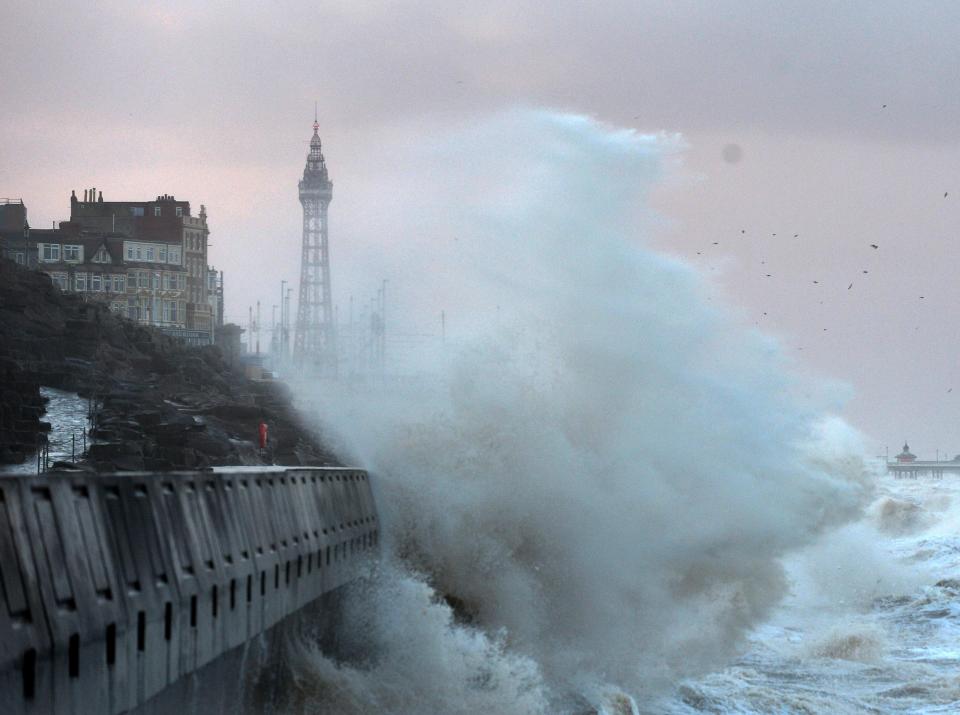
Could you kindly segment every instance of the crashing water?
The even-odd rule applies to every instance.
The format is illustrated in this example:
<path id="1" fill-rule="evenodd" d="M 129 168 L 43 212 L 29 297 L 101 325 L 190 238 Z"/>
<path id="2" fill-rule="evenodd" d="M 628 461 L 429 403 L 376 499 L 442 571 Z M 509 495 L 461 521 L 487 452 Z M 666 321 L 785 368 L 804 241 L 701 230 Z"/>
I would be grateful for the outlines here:
<path id="1" fill-rule="evenodd" d="M 71 392 L 45 386 L 40 386 L 40 393 L 46 402 L 43 418 L 52 427 L 46 435 L 49 447 L 47 459 L 50 466 L 58 462 L 73 462 L 81 459 L 88 439 L 86 435 L 91 425 L 89 417 L 90 407 L 88 399 Z M 38 461 L 36 452 L 20 464 L 4 467 L 4 471 L 16 473 L 29 473 L 38 471 Z"/>
<path id="2" fill-rule="evenodd" d="M 789 560 L 793 591 L 773 617 L 752 633 L 742 657 L 732 667 L 680 684 L 672 694 L 649 707 L 650 713 L 957 713 L 960 703 L 960 480 L 898 480 L 880 475 L 877 498 L 860 523 L 825 538 L 822 544 Z"/>
<path id="3" fill-rule="evenodd" d="M 775 341 L 743 326 L 733 312 L 717 306 L 702 276 L 686 264 L 645 249 L 641 238 L 656 220 L 645 208 L 647 196 L 682 146 L 680 139 L 612 129 L 582 117 L 520 110 L 462 130 L 431 145 L 427 172 L 418 148 L 395 162 L 420 178 L 391 215 L 411 239 L 383 250 L 378 266 L 423 267 L 392 321 L 442 308 L 455 317 L 445 342 L 423 346 L 404 363 L 417 380 L 378 380 L 379 388 L 324 384 L 313 397 L 327 433 L 339 436 L 341 451 L 373 473 L 386 539 L 382 561 L 348 600 L 340 647 L 350 658 L 334 661 L 307 640 L 294 647 L 300 703 L 318 713 L 834 712 L 868 706 L 868 681 L 883 682 L 887 700 L 903 704 L 916 697 L 898 667 L 935 668 L 915 651 L 923 628 L 900 641 L 890 628 L 913 616 L 924 583 L 940 599 L 923 566 L 902 566 L 904 535 L 927 527 L 927 507 L 871 502 L 878 477 L 866 463 L 856 433 L 831 414 L 839 405 L 816 403 L 804 395 L 825 393 L 797 376 Z M 863 685 L 847 687 L 841 673 Z"/>

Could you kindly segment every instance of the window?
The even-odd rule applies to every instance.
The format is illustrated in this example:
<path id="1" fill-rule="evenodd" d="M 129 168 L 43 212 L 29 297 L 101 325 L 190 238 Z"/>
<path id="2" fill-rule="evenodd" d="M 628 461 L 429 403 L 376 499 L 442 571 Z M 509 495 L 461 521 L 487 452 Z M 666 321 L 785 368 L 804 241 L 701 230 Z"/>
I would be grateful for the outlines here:
<path id="1" fill-rule="evenodd" d="M 74 280 L 75 290 L 79 292 L 86 291 L 87 289 L 87 274 L 83 272 L 79 272 L 74 275 Z"/>
<path id="2" fill-rule="evenodd" d="M 122 293 L 126 291 L 126 276 L 122 275 L 114 275 L 114 286 L 115 292 Z"/>
<path id="3" fill-rule="evenodd" d="M 152 285 L 153 290 L 160 290 L 161 285 L 160 280 L 160 273 L 158 272 L 153 274 L 153 287 Z"/>
<path id="4" fill-rule="evenodd" d="M 150 282 L 149 273 L 145 272 L 140 272 L 138 281 L 140 289 L 148 289 L 150 286 Z"/>
<path id="5" fill-rule="evenodd" d="M 50 275 L 53 282 L 56 286 L 62 290 L 67 290 L 68 286 L 68 277 L 66 273 L 54 273 Z"/>
<path id="6" fill-rule="evenodd" d="M 135 244 L 135 256 L 136 260 L 141 260 L 142 258 L 142 248 L 140 244 Z"/>
<path id="7" fill-rule="evenodd" d="M 110 261 L 106 252 L 104 248 L 101 247 L 96 254 L 92 260 L 92 262 L 97 263 L 109 263 Z"/>
<path id="8" fill-rule="evenodd" d="M 145 250 L 145 259 L 148 261 L 154 261 L 154 246 L 147 246 Z"/>
<path id="9" fill-rule="evenodd" d="M 130 207 L 131 216 L 140 217 L 144 216 L 144 207 Z"/>
<path id="10" fill-rule="evenodd" d="M 91 274 L 90 279 L 90 291 L 98 292 L 102 290 L 102 278 L 101 274 Z"/>
<path id="11" fill-rule="evenodd" d="M 181 261 L 181 252 L 179 247 L 170 247 L 168 253 L 168 262 L 174 264 L 180 265 Z"/>
<path id="12" fill-rule="evenodd" d="M 112 276 L 109 274 L 103 274 L 103 290 L 106 292 L 112 292 Z"/>
<path id="13" fill-rule="evenodd" d="M 63 261 L 77 261 L 81 260 L 81 246 L 77 245 L 63 245 Z"/>
<path id="14" fill-rule="evenodd" d="M 179 207 L 176 207 L 175 212 L 177 217 L 182 217 L 183 213 L 183 211 L 182 207 L 177 206 Z"/>
<path id="15" fill-rule="evenodd" d="M 134 248 L 133 244 L 126 244 L 126 257 L 129 261 L 134 259 Z"/>
<path id="16" fill-rule="evenodd" d="M 15 263 L 19 265 L 24 265 L 25 261 L 25 257 L 23 252 L 17 252 L 13 254 Z"/>
<path id="17" fill-rule="evenodd" d="M 41 244 L 41 260 L 49 262 L 56 262 L 60 260 L 60 244 Z"/>
<path id="18" fill-rule="evenodd" d="M 154 216 L 158 216 L 157 217 L 161 216 L 161 207 L 159 206 L 155 206 L 154 209 Z"/>
<path id="19" fill-rule="evenodd" d="M 165 263 L 167 262 L 168 256 L 168 250 L 166 246 L 159 246 L 159 261 Z"/>

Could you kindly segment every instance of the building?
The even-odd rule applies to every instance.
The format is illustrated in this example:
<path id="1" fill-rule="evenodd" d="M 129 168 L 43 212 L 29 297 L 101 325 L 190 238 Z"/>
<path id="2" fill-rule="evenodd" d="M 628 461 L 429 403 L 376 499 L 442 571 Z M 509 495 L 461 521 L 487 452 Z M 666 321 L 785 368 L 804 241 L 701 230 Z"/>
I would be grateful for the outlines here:
<path id="1" fill-rule="evenodd" d="M 183 337 L 190 342 L 209 343 L 213 341 L 214 318 L 208 295 L 208 279 L 207 256 L 209 232 L 205 207 L 201 205 L 199 216 L 193 216 L 189 201 L 179 201 L 169 195 L 162 195 L 151 201 L 104 201 L 102 193 L 94 189 L 84 190 L 82 201 L 73 191 L 71 197 L 71 222 L 85 231 L 124 235 L 123 262 L 137 268 L 137 319 L 154 325 L 166 315 L 166 303 L 154 304 L 152 292 L 165 290 L 164 271 L 177 274 L 178 286 L 182 276 L 183 284 L 178 299 L 177 325 L 182 325 Z M 154 287 L 158 282 L 161 288 Z"/>
<path id="2" fill-rule="evenodd" d="M 916 461 L 916 456 L 910 452 L 908 444 L 905 442 L 902 452 L 895 457 L 897 463 L 912 463 Z"/>
<path id="3" fill-rule="evenodd" d="M 213 330 L 215 341 L 217 333 L 224 325 L 223 281 L 223 271 L 218 271 L 213 267 L 208 267 L 207 272 L 207 288 L 208 302 L 210 306 L 213 324 Z"/>
<path id="4" fill-rule="evenodd" d="M 30 229 L 28 240 L 37 255 L 37 268 L 50 275 L 55 285 L 66 291 L 82 293 L 86 299 L 107 304 L 112 311 L 138 322 L 174 331 L 186 331 L 186 271 L 182 264 L 181 248 L 161 242 L 133 242 L 125 235 L 114 233 L 87 232 L 74 222 L 61 222 L 58 229 Z"/>
<path id="5" fill-rule="evenodd" d="M 29 249 L 27 239 L 29 231 L 29 225 L 27 221 L 27 209 L 22 199 L 14 199 L 0 198 L 0 257 L 10 259 L 21 265 L 25 265 L 30 263 Z M 35 254 L 33 258 L 35 264 Z"/>

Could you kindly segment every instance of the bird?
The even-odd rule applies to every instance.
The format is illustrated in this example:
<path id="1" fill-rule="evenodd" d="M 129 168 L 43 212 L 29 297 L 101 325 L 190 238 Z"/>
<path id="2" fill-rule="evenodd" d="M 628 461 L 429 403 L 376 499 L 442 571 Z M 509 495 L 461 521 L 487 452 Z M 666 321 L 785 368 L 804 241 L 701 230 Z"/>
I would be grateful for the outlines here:
<path id="1" fill-rule="evenodd" d="M 848 286 L 848 290 L 852 289 L 853 283 L 850 283 Z"/>
<path id="2" fill-rule="evenodd" d="M 771 274 L 766 274 L 766 277 L 771 277 Z"/>
<path id="3" fill-rule="evenodd" d="M 870 244 L 870 246 L 874 249 L 878 249 L 878 245 L 876 244 Z"/>
<path id="4" fill-rule="evenodd" d="M 713 242 L 713 245 L 718 245 L 719 243 L 720 242 L 715 242 L 717 241 Z"/>
<path id="5" fill-rule="evenodd" d="M 947 390 L 948 393 L 952 392 L 952 387 Z"/>
<path id="6" fill-rule="evenodd" d="M 944 197 L 945 199 L 948 195 L 948 192 L 944 192 Z"/>
<path id="7" fill-rule="evenodd" d="M 818 284 L 818 281 L 814 280 L 813 283 L 814 284 Z"/>
<path id="8" fill-rule="evenodd" d="M 919 299 L 924 299 L 924 296 L 921 295 L 920 297 L 919 295 Z"/>
<path id="9" fill-rule="evenodd" d="M 800 235 L 798 234 L 794 234 L 794 238 L 798 237 Z"/>
<path id="10" fill-rule="evenodd" d="M 774 236 L 778 235 L 776 233 L 772 233 L 772 236 L 776 237 Z"/>
<path id="11" fill-rule="evenodd" d="M 745 234 L 745 230 L 743 229 L 741 229 L 741 234 Z"/>
<path id="12" fill-rule="evenodd" d="M 887 107 L 887 104 L 883 104 L 882 106 L 882 110 L 883 109 Z"/>
<path id="13" fill-rule="evenodd" d="M 868 272 L 867 270 L 863 270 L 862 272 L 863 274 L 867 274 Z"/>

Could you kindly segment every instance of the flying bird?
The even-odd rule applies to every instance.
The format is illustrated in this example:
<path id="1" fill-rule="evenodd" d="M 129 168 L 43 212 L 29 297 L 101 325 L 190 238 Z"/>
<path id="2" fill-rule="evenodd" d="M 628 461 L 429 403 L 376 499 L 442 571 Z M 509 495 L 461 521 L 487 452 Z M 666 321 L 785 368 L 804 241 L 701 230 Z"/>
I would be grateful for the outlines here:
<path id="1" fill-rule="evenodd" d="M 813 283 L 814 284 L 818 284 L 818 281 L 814 280 Z"/>
<path id="2" fill-rule="evenodd" d="M 944 198 L 946 198 L 948 196 L 948 192 L 945 192 L 944 194 Z"/>
<path id="3" fill-rule="evenodd" d="M 852 289 L 853 283 L 850 283 L 848 286 L 848 290 Z"/>
<path id="4" fill-rule="evenodd" d="M 874 249 L 878 249 L 878 245 L 876 244 L 870 244 L 870 246 Z"/>
<path id="5" fill-rule="evenodd" d="M 867 270 L 863 270 L 862 272 L 863 274 L 867 274 L 868 272 Z"/>

